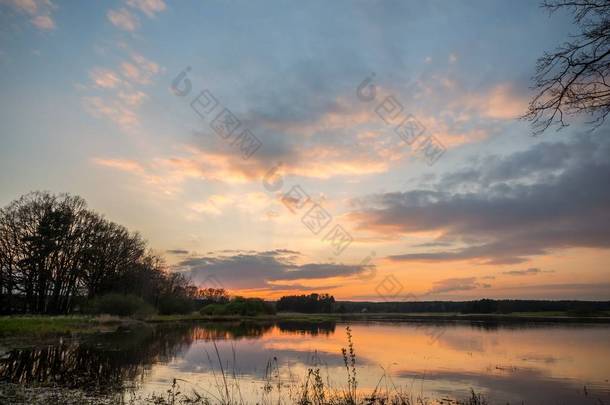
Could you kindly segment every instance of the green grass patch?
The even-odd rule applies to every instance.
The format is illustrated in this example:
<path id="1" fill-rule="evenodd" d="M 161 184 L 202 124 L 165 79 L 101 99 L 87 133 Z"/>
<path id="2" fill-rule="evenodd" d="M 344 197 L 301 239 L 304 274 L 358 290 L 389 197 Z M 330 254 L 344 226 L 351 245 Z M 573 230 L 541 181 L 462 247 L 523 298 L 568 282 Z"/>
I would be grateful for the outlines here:
<path id="1" fill-rule="evenodd" d="M 109 325 L 118 324 L 122 322 L 119 318 L 104 316 L 95 317 L 89 316 L 6 316 L 0 318 L 0 336 L 21 335 L 35 335 L 58 334 L 93 331 L 103 325 Z"/>

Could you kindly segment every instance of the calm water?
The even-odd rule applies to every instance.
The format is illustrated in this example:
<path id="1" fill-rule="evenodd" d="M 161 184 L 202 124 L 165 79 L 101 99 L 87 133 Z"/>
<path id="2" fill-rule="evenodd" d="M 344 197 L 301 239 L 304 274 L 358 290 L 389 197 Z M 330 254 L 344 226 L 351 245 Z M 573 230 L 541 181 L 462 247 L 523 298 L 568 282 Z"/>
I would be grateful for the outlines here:
<path id="1" fill-rule="evenodd" d="M 278 393 L 265 394 L 264 385 L 270 381 L 275 387 L 280 381 L 280 396 L 285 399 L 290 397 L 291 386 L 302 382 L 310 367 L 320 367 L 325 381 L 337 388 L 345 386 L 346 375 L 340 348 L 346 347 L 345 323 L 304 324 L 294 321 L 265 324 L 210 324 L 152 327 L 93 336 L 80 340 L 59 340 L 43 346 L 4 350 L 0 362 L 0 379 L 16 382 L 52 382 L 67 387 L 101 388 L 110 391 L 129 385 L 144 393 L 166 391 L 173 378 L 178 378 L 183 389 L 193 389 L 216 397 L 221 378 L 218 356 L 228 376 L 232 394 L 250 403 Z M 396 323 L 351 323 L 357 358 L 359 388 L 369 393 L 385 374 L 382 385 L 401 387 L 414 395 L 434 399 L 467 397 L 471 388 L 482 393 L 493 403 L 559 404 L 610 403 L 610 325 L 496 325 L 469 323 L 432 324 Z M 237 376 L 239 389 L 234 382 L 233 375 Z"/>

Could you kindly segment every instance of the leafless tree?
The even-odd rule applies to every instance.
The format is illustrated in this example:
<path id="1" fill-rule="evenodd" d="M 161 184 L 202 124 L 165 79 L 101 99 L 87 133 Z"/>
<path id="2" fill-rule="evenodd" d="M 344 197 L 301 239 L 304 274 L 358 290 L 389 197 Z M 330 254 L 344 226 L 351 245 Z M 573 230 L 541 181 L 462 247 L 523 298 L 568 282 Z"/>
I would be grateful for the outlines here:
<path id="1" fill-rule="evenodd" d="M 549 0 L 541 5 L 552 13 L 561 10 L 568 10 L 572 13 L 575 24 L 579 27 L 581 33 L 571 36 L 570 40 L 550 53 L 546 53 L 538 60 L 533 88 L 538 92 L 530 103 L 524 118 L 531 121 L 536 136 L 555 124 L 560 129 L 567 126 L 566 120 L 568 116 L 580 114 L 588 115 L 590 119 L 589 123 L 595 128 L 602 124 L 610 112 L 610 83 L 607 79 L 610 68 L 610 0 Z"/>

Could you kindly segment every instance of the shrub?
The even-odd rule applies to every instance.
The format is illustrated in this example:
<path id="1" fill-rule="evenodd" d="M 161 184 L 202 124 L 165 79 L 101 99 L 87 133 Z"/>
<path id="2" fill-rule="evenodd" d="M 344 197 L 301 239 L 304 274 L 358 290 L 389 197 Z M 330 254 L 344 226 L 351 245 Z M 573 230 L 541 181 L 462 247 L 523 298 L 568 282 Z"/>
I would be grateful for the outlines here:
<path id="1" fill-rule="evenodd" d="M 93 299 L 88 305 L 89 312 L 95 314 L 106 314 L 120 316 L 128 316 L 145 317 L 151 315 L 155 312 L 152 306 L 139 297 L 132 295 L 127 295 L 111 293 Z"/>
<path id="2" fill-rule="evenodd" d="M 229 314 L 227 308 L 228 304 L 210 304 L 205 306 L 199 311 L 203 315 L 215 315 L 213 316 L 221 315 L 225 315 Z"/>
<path id="3" fill-rule="evenodd" d="M 254 316 L 262 314 L 274 314 L 275 310 L 272 305 L 258 298 L 252 298 L 236 297 L 226 304 L 209 304 L 202 308 L 200 312 L 205 315 L 231 315 Z"/>
<path id="4" fill-rule="evenodd" d="M 159 313 L 163 315 L 180 314 L 189 314 L 194 311 L 194 301 L 190 298 L 178 296 L 167 296 L 159 299 L 158 305 L 158 309 Z"/>

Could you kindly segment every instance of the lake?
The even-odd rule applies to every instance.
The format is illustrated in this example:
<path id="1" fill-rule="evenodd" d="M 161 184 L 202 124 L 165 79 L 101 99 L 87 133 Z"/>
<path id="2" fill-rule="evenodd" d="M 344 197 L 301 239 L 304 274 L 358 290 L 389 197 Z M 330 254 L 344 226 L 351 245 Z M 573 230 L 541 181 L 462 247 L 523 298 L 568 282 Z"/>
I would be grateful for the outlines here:
<path id="1" fill-rule="evenodd" d="M 212 399 L 227 395 L 247 403 L 293 401 L 297 386 L 304 383 L 309 370 L 318 368 L 325 385 L 339 389 L 347 385 L 347 374 L 341 349 L 348 348 L 345 323 L 333 322 L 309 323 L 298 321 L 281 321 L 264 323 L 243 322 L 229 323 L 165 324 L 91 335 L 77 339 L 57 339 L 40 345 L 4 348 L 0 363 L 0 380 L 16 383 L 52 383 L 64 388 L 81 388 L 119 395 L 126 386 L 139 395 L 166 391 L 176 377 L 182 391 L 196 390 Z M 563 404 L 610 403 L 610 325 L 534 324 L 501 324 L 485 322 L 399 322 L 351 322 L 359 392 L 398 388 L 415 398 L 426 398 L 431 402 L 468 397 L 471 389 L 484 395 L 490 403 Z"/>

